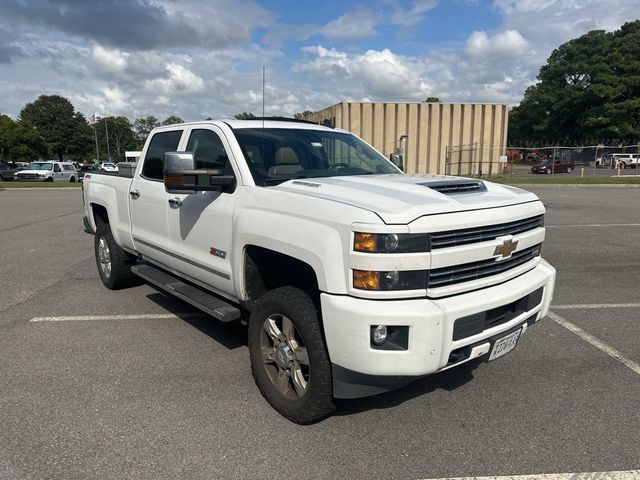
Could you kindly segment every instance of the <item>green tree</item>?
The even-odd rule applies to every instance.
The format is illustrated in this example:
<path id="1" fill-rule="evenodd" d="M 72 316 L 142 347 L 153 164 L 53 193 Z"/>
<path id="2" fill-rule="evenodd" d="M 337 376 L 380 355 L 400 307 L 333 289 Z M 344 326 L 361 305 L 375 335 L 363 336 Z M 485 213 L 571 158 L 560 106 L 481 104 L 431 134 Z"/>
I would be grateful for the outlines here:
<path id="1" fill-rule="evenodd" d="M 47 155 L 47 150 L 46 146 L 35 128 L 20 121 L 16 122 L 6 115 L 0 115 L 0 159 L 8 161 L 32 161 Z"/>
<path id="2" fill-rule="evenodd" d="M 42 95 L 32 103 L 28 103 L 20 112 L 20 121 L 36 129 L 51 155 L 63 161 L 64 155 L 81 156 L 87 154 L 90 150 L 91 145 L 88 139 L 87 132 L 91 133 L 83 116 L 75 111 L 70 101 L 63 97 L 56 95 Z"/>
<path id="3" fill-rule="evenodd" d="M 295 119 L 299 120 L 303 120 L 308 116 L 312 115 L 314 112 L 307 110 L 304 111 L 299 113 L 295 113 L 293 117 Z"/>
<path id="4" fill-rule="evenodd" d="M 510 116 L 509 140 L 511 144 L 552 143 L 578 144 L 591 143 L 635 143 L 640 141 L 640 20 L 624 24 L 619 31 L 609 32 L 595 30 L 563 44 L 553 51 L 546 64 L 542 66 L 537 77 L 538 83 L 528 88 L 520 105 L 513 109 Z"/>
<path id="5" fill-rule="evenodd" d="M 253 113 L 247 112 L 242 112 L 242 113 L 234 115 L 234 118 L 240 120 L 248 120 L 255 119 L 256 117 Z"/>
<path id="6" fill-rule="evenodd" d="M 184 121 L 181 117 L 173 115 L 172 115 L 168 117 L 163 121 L 162 120 L 162 125 L 170 125 L 175 124 L 184 123 Z"/>
<path id="7" fill-rule="evenodd" d="M 105 117 L 97 121 L 95 125 L 99 152 L 101 159 L 106 160 L 108 151 L 113 162 L 125 161 L 125 151 L 139 149 L 139 144 L 138 139 L 128 118 L 124 116 L 119 116 L 115 117 Z M 108 131 L 109 137 L 109 149 L 107 149 L 106 132 Z"/>
<path id="8" fill-rule="evenodd" d="M 134 125 L 134 129 L 140 148 L 144 143 L 144 142 L 151 131 L 154 128 L 160 125 L 158 119 L 154 116 L 146 116 L 148 117 L 139 118 L 135 120 Z"/>

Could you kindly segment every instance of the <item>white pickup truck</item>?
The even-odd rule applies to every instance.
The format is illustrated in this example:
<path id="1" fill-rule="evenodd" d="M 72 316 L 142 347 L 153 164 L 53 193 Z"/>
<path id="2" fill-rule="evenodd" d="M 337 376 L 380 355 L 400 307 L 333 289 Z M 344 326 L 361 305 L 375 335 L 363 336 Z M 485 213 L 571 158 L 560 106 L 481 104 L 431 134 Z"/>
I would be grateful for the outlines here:
<path id="1" fill-rule="evenodd" d="M 346 131 L 303 122 L 267 120 L 230 120 L 171 125 L 152 130 L 133 175 L 96 173 L 84 175 L 85 230 L 95 235 L 96 262 L 102 282 L 111 290 L 131 285 L 139 278 L 182 299 L 223 322 L 241 321 L 248 324 L 248 345 L 254 379 L 264 397 L 280 413 L 296 423 L 309 423 L 333 412 L 333 398 L 357 398 L 391 390 L 416 379 L 472 361 L 494 360 L 512 350 L 523 333 L 547 314 L 553 293 L 556 271 L 540 257 L 545 234 L 542 202 L 532 193 L 482 180 L 426 175 L 408 175 L 359 138 Z"/>

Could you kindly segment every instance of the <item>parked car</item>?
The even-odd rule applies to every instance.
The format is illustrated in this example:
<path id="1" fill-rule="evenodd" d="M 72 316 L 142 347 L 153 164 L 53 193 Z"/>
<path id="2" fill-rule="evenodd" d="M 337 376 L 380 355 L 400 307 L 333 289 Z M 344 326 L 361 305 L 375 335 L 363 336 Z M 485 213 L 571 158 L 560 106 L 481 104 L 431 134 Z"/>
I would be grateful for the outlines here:
<path id="1" fill-rule="evenodd" d="M 78 173 L 71 162 L 47 161 L 38 161 L 30 163 L 27 168 L 14 174 L 15 181 L 33 181 L 56 182 L 69 182 L 73 183 L 77 181 Z"/>
<path id="2" fill-rule="evenodd" d="M 95 172 L 100 170 L 98 166 L 93 164 L 85 164 L 87 165 L 82 165 L 78 171 L 78 181 L 83 181 L 85 174 Z"/>
<path id="3" fill-rule="evenodd" d="M 109 162 L 104 162 L 100 164 L 100 169 L 101 169 L 108 172 L 118 172 L 118 167 L 116 164 Z"/>
<path id="4" fill-rule="evenodd" d="M 0 180 L 5 181 L 9 181 L 13 180 L 15 172 L 18 170 L 4 163 L 0 163 Z"/>
<path id="5" fill-rule="evenodd" d="M 531 169 L 531 173 L 549 174 L 556 173 L 571 173 L 575 168 L 574 163 L 570 162 L 565 162 L 558 159 L 554 160 L 548 159 L 540 164 L 534 165 Z"/>
<path id="6" fill-rule="evenodd" d="M 640 154 L 636 153 L 616 153 L 610 155 L 611 159 L 610 166 L 611 164 L 611 168 L 616 168 L 618 164 L 624 169 L 628 167 L 635 168 L 637 167 L 638 163 L 640 163 Z"/>

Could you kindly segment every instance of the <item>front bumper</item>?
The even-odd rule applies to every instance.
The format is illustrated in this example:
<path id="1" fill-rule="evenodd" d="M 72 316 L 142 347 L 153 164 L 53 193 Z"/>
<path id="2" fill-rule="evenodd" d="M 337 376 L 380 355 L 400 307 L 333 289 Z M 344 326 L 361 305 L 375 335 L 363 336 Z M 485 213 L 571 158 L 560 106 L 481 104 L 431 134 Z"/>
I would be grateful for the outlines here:
<path id="1" fill-rule="evenodd" d="M 324 330 L 330 358 L 334 368 L 334 396 L 341 398 L 351 398 L 380 393 L 407 383 L 415 378 L 438 372 L 487 355 L 495 339 L 523 324 L 533 324 L 546 315 L 552 299 L 555 280 L 555 269 L 542 259 L 534 269 L 507 282 L 472 292 L 439 299 L 383 300 L 372 300 L 326 294 L 321 295 Z M 500 308 L 533 293 L 542 288 L 542 299 L 534 306 L 503 322 L 461 339 L 454 341 L 454 324 L 457 319 Z M 383 350 L 370 348 L 370 330 L 372 325 L 409 326 L 408 346 L 407 350 Z"/>

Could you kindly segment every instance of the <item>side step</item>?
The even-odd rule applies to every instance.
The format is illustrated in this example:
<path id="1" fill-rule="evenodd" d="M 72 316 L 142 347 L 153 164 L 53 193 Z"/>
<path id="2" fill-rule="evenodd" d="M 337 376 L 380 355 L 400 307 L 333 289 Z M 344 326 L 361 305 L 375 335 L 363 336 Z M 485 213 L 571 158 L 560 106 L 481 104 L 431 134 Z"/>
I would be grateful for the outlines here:
<path id="1" fill-rule="evenodd" d="M 223 322 L 230 322 L 240 319 L 241 313 L 239 309 L 214 295 L 194 286 L 185 283 L 176 277 L 149 264 L 142 264 L 131 267 L 132 272 L 146 281 L 159 288 L 171 294 Z"/>

